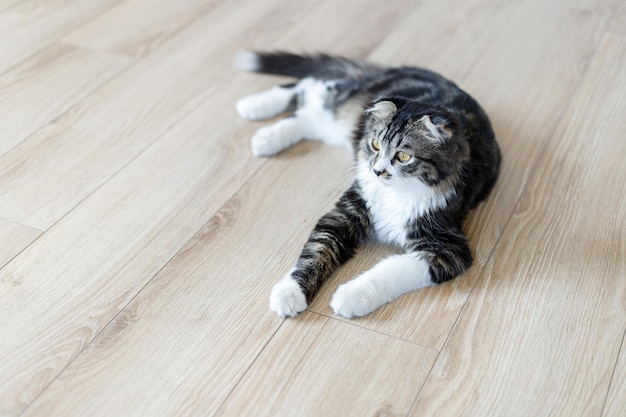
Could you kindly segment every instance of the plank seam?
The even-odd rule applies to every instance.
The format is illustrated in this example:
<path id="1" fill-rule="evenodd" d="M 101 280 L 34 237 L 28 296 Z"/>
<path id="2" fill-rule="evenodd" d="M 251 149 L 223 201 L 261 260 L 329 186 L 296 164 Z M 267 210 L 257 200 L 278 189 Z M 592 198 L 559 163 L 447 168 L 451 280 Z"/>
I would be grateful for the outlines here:
<path id="1" fill-rule="evenodd" d="M 602 408 L 600 416 L 603 417 L 606 408 L 606 404 L 611 391 L 611 388 L 615 379 L 615 375 L 617 372 L 617 368 L 619 361 L 624 349 L 624 344 L 626 340 L 626 330 L 625 328 L 622 338 L 619 351 L 616 357 L 615 363 L 611 377 L 610 381 L 607 387 L 607 391 L 604 399 Z"/>

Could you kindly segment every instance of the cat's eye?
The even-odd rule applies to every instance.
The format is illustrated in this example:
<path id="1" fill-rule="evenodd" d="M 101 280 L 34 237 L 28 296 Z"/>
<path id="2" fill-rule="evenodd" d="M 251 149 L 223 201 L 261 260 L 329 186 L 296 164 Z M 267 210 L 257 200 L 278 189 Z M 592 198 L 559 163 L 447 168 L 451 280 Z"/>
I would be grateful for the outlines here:
<path id="1" fill-rule="evenodd" d="M 377 151 L 379 151 L 381 147 L 380 144 L 377 139 L 373 139 L 371 145 L 372 143 L 372 147 Z"/>
<path id="2" fill-rule="evenodd" d="M 401 151 L 397 153 L 397 157 L 400 162 L 407 162 L 411 159 L 411 155 L 409 153 L 402 151 Z"/>

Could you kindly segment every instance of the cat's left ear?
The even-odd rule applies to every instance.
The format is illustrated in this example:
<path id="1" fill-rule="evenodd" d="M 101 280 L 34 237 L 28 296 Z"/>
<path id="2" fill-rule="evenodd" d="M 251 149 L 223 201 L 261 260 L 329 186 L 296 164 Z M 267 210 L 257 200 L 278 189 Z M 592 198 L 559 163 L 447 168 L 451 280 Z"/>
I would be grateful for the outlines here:
<path id="1" fill-rule="evenodd" d="M 397 107 L 392 101 L 386 100 L 375 102 L 370 108 L 366 109 L 366 113 L 371 115 L 377 119 L 381 121 L 386 122 L 390 121 L 392 117 L 397 113 Z"/>
<path id="2" fill-rule="evenodd" d="M 436 143 L 444 143 L 452 137 L 451 122 L 445 118 L 440 116 L 434 116 L 424 115 L 419 121 L 425 129 L 427 133 L 426 137 Z"/>

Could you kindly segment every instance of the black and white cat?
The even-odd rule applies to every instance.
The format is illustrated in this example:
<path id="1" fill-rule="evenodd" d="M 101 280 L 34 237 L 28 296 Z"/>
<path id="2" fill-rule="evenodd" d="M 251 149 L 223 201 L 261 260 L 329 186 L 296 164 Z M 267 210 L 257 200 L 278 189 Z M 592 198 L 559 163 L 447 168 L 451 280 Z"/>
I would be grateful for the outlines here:
<path id="1" fill-rule="evenodd" d="M 331 211 L 321 218 L 310 235 L 294 268 L 273 287 L 269 307 L 282 317 L 294 316 L 306 309 L 322 284 L 337 267 L 349 259 L 362 242 L 373 239 L 402 248 L 406 253 L 387 257 L 369 270 L 339 287 L 332 298 L 331 306 L 336 314 L 346 317 L 363 316 L 407 292 L 452 279 L 471 266 L 473 258 L 461 226 L 468 212 L 489 194 L 498 176 L 500 153 L 488 118 L 476 101 L 450 81 L 433 72 L 413 67 L 384 68 L 373 64 L 324 55 L 298 55 L 284 52 L 268 53 L 243 52 L 238 57 L 238 66 L 247 71 L 296 77 L 299 81 L 240 99 L 237 104 L 239 115 L 250 120 L 261 120 L 289 112 L 288 116 L 258 130 L 252 139 L 252 152 L 258 156 L 273 155 L 304 139 L 319 140 L 332 145 L 353 149 L 356 166 L 356 178 Z"/>

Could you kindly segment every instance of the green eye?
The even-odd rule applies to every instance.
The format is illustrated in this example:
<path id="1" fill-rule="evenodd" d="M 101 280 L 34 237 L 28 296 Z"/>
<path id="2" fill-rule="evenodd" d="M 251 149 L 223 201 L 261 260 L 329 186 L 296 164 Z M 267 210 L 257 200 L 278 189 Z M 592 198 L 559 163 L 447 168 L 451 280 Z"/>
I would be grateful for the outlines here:
<path id="1" fill-rule="evenodd" d="M 380 144 L 377 139 L 373 139 L 372 142 L 372 146 L 376 151 L 380 150 L 381 147 Z"/>
<path id="2" fill-rule="evenodd" d="M 397 156 L 398 160 L 404 163 L 409 161 L 411 159 L 411 155 L 409 153 L 402 151 L 401 151 L 397 153 Z"/>

